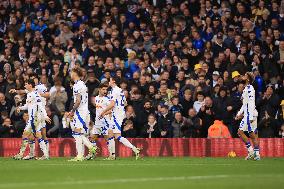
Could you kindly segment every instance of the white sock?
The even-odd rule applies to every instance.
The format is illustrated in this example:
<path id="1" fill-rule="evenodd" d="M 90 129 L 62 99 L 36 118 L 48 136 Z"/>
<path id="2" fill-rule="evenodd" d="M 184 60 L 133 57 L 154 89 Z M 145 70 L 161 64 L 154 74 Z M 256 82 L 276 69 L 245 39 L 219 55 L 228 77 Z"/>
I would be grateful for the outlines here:
<path id="1" fill-rule="evenodd" d="M 35 140 L 31 140 L 30 142 L 29 140 L 29 146 L 30 150 L 29 155 L 30 157 L 34 157 L 35 153 Z"/>
<path id="2" fill-rule="evenodd" d="M 38 139 L 39 145 L 45 157 L 48 157 L 46 146 L 46 145 L 43 139 L 41 138 Z"/>
<path id="3" fill-rule="evenodd" d="M 22 142 L 19 153 L 20 156 L 23 156 L 24 153 L 28 144 L 28 138 L 24 138 L 23 137 Z"/>
<path id="4" fill-rule="evenodd" d="M 47 138 L 45 141 L 44 139 L 46 146 L 48 156 L 49 154 L 49 142 Z"/>
<path id="5" fill-rule="evenodd" d="M 108 145 L 109 155 L 111 156 L 115 156 L 115 142 L 114 137 L 110 137 L 112 138 L 109 138 L 107 143 Z"/>
<path id="6" fill-rule="evenodd" d="M 130 148 L 134 151 L 136 148 L 136 147 L 131 144 L 127 139 L 121 136 L 120 136 L 117 138 L 119 142 L 120 142 L 124 145 Z"/>
<path id="7" fill-rule="evenodd" d="M 82 139 L 84 145 L 87 146 L 88 150 L 89 149 L 93 147 L 93 145 L 90 141 L 85 135 L 81 135 Z"/>
<path id="8" fill-rule="evenodd" d="M 74 133 L 73 136 L 75 140 L 76 147 L 77 153 L 77 157 L 83 157 L 83 146 L 84 148 L 82 138 L 80 133 Z"/>

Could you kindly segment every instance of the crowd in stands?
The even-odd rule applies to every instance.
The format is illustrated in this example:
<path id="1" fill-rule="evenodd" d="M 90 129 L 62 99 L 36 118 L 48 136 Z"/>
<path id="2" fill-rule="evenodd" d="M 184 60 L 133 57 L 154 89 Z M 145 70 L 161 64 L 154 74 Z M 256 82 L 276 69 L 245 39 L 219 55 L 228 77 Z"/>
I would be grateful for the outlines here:
<path id="1" fill-rule="evenodd" d="M 256 106 L 259 114 L 258 119 L 259 138 L 284 137 L 284 1 L 275 0 L 78 0 L 0 0 L 0 138 L 21 137 L 29 114 L 25 112 L 16 113 L 16 107 L 25 103 L 25 95 L 11 93 L 11 89 L 24 89 L 24 81 L 35 73 L 39 76 L 40 82 L 46 85 L 50 93 L 46 109 L 48 115 L 52 120 L 51 124 L 47 124 L 47 137 L 71 137 L 70 129 L 63 128 L 61 122 L 64 112 L 71 109 L 73 101 L 72 88 L 70 84 L 70 70 L 75 67 L 80 67 L 84 70 L 82 80 L 86 83 L 89 93 L 89 103 L 92 119 L 95 117 L 94 96 L 98 94 L 98 86 L 115 75 L 121 78 L 120 86 L 124 91 L 127 98 L 126 116 L 121 133 L 124 137 L 163 138 L 180 137 L 225 138 L 236 137 L 239 124 L 235 117 L 242 104 L 241 96 L 244 85 L 241 81 L 241 75 L 251 71 L 255 76 L 253 85 L 256 91 Z M 217 129 L 223 132 L 222 137 L 210 132 Z"/>

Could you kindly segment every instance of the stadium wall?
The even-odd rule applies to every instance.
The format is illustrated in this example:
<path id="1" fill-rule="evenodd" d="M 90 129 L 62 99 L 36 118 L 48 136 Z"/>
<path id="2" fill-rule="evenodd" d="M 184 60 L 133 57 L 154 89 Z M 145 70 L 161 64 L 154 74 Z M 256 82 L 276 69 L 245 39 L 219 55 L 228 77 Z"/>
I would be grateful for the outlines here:
<path id="1" fill-rule="evenodd" d="M 247 153 L 243 143 L 238 139 L 216 139 L 194 138 L 187 139 L 179 138 L 170 139 L 158 138 L 145 139 L 143 138 L 138 138 L 134 139 L 128 139 L 136 146 L 143 148 L 142 152 L 142 156 L 149 156 L 153 157 L 168 156 L 181 157 L 185 156 L 194 157 L 225 157 L 231 151 L 236 152 L 237 156 L 245 156 Z M 53 157 L 62 157 L 75 156 L 76 152 L 74 141 L 72 138 L 55 138 L 49 139 L 50 143 L 50 155 Z M 269 138 L 265 139 L 260 139 L 260 143 L 261 155 L 264 157 L 284 157 L 284 139 L 278 138 Z M 21 139 L 11 138 L 0 139 L 0 157 L 8 157 L 16 154 L 20 147 Z M 127 157 L 132 156 L 132 151 L 118 142 L 117 141 L 116 146 L 117 155 L 120 157 Z M 101 149 L 98 156 L 108 156 L 105 140 L 100 138 L 97 142 L 98 147 Z M 39 156 L 41 155 L 37 144 L 36 149 Z"/>

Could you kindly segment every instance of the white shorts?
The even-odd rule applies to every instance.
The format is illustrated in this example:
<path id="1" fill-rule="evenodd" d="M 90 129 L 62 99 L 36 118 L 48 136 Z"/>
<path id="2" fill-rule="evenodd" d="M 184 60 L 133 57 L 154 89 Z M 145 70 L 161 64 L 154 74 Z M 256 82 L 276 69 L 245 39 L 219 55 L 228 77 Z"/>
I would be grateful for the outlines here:
<path id="1" fill-rule="evenodd" d="M 34 133 L 34 134 L 38 132 L 41 132 L 42 128 L 45 128 L 46 126 L 45 121 L 41 120 L 42 121 L 38 121 L 34 119 L 29 119 L 24 130 L 24 132 Z"/>
<path id="2" fill-rule="evenodd" d="M 97 119 L 95 122 L 95 124 L 90 132 L 91 135 L 108 135 L 108 130 L 110 127 L 110 119 L 104 118 L 103 119 L 98 121 Z"/>
<path id="3" fill-rule="evenodd" d="M 83 112 L 75 111 L 74 116 L 72 123 L 73 123 L 74 129 L 81 129 L 81 133 L 86 134 L 88 134 L 89 130 L 90 117 L 90 113 L 88 112 Z"/>
<path id="4" fill-rule="evenodd" d="M 112 115 L 112 121 L 111 119 L 112 123 L 112 127 L 113 133 L 117 134 L 121 133 L 121 129 L 123 121 L 125 117 L 124 115 Z"/>
<path id="5" fill-rule="evenodd" d="M 257 117 L 254 117 L 254 119 L 252 123 L 251 124 L 248 118 L 249 117 L 244 117 L 241 122 L 239 128 L 240 130 L 250 132 L 257 132 Z"/>

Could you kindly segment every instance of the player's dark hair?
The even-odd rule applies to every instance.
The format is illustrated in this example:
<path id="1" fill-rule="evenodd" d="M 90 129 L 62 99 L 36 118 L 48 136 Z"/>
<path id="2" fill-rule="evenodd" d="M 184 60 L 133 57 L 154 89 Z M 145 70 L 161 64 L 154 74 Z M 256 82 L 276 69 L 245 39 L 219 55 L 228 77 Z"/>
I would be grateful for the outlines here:
<path id="1" fill-rule="evenodd" d="M 29 79 L 24 82 L 27 83 L 31 85 L 32 85 L 33 89 L 35 87 L 35 83 L 33 79 Z"/>
<path id="2" fill-rule="evenodd" d="M 74 68 L 73 67 L 72 72 L 74 72 L 80 77 L 82 77 L 83 73 L 82 74 L 82 69 L 80 68 Z"/>
<path id="3" fill-rule="evenodd" d="M 248 72 L 246 73 L 249 83 L 252 84 L 254 80 L 254 77 L 252 73 Z"/>
<path id="4" fill-rule="evenodd" d="M 121 80 L 122 79 L 116 76 L 112 76 L 111 79 L 115 81 L 116 85 L 120 85 Z"/>
<path id="5" fill-rule="evenodd" d="M 99 86 L 99 89 L 101 89 L 105 87 L 108 88 L 108 86 L 107 82 L 103 82 L 105 83 L 101 83 Z"/>

